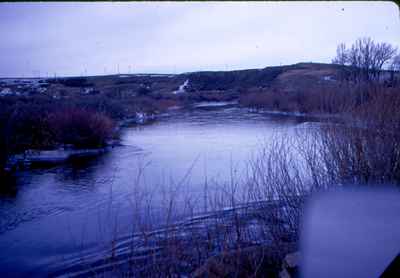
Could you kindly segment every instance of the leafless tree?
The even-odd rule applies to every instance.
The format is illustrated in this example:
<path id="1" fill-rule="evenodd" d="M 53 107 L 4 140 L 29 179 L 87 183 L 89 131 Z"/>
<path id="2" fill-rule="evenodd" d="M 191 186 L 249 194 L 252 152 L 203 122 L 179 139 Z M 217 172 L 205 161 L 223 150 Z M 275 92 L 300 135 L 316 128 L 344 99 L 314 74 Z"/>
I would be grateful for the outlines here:
<path id="1" fill-rule="evenodd" d="M 345 43 L 340 43 L 338 46 L 336 51 L 337 55 L 332 61 L 333 64 L 344 65 L 346 64 L 348 59 L 348 55 Z"/>
<path id="2" fill-rule="evenodd" d="M 398 54 L 392 59 L 390 67 L 389 66 L 390 72 L 390 79 L 389 84 L 391 84 L 391 86 L 397 86 L 399 83 L 400 61 L 400 54 Z"/>
<path id="3" fill-rule="evenodd" d="M 335 64 L 348 65 L 353 67 L 356 71 L 355 79 L 358 81 L 368 81 L 379 80 L 380 74 L 385 65 L 394 58 L 397 52 L 397 48 L 388 43 L 376 43 L 369 37 L 357 39 L 355 43 L 353 43 L 350 49 L 347 49 L 344 43 L 339 44 L 337 51 L 337 56 L 331 61 Z"/>
<path id="4" fill-rule="evenodd" d="M 400 71 L 400 54 L 396 55 L 393 59 L 391 64 L 390 69 L 394 71 Z"/>

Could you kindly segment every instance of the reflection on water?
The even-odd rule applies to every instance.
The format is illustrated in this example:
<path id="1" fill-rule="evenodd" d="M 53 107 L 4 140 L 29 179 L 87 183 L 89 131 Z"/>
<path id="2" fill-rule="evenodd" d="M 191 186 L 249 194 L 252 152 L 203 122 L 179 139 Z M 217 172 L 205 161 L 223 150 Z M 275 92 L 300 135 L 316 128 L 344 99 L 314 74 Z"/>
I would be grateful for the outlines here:
<path id="1" fill-rule="evenodd" d="M 18 173 L 16 177 L 2 181 L 0 196 L 0 273 L 13 272 L 40 276 L 47 272 L 50 264 L 72 258 L 81 252 L 93 248 L 99 248 L 117 234 L 129 233 L 132 221 L 140 212 L 132 205 L 132 198 L 144 200 L 149 195 L 162 211 L 166 195 L 179 193 L 191 198 L 194 204 L 199 205 L 206 180 L 209 187 L 221 187 L 232 177 L 232 169 L 239 176 L 246 171 L 246 163 L 265 140 L 282 131 L 288 134 L 299 123 L 311 120 L 304 118 L 253 113 L 234 107 L 229 108 L 203 108 L 190 111 L 177 111 L 150 125 L 126 128 L 122 135 L 122 145 L 99 157 L 75 161 L 48 169 L 37 169 Z"/>

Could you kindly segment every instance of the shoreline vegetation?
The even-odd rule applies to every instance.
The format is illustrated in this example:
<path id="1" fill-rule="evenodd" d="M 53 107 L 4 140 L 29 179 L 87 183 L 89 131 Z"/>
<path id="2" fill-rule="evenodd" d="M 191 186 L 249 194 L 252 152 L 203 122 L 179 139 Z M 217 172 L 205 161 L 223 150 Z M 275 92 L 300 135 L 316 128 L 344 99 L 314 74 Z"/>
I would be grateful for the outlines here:
<path id="1" fill-rule="evenodd" d="M 161 100 L 156 109 L 149 95 L 144 103 L 139 97 L 140 105 L 132 107 L 128 104 L 124 103 L 125 99 L 116 102 L 107 97 L 78 97 L 73 100 L 67 99 L 55 99 L 41 95 L 25 96 L 8 96 L 0 98 L 0 130 L 2 134 L 2 139 L 0 143 L 0 165 L 2 169 L 11 170 L 23 165 L 21 158 L 25 154 L 29 156 L 34 160 L 32 154 L 51 150 L 55 151 L 70 150 L 82 150 L 82 155 L 87 154 L 87 149 L 105 150 L 118 144 L 118 134 L 123 127 L 132 124 L 145 124 L 155 120 L 159 117 L 171 110 L 188 109 L 196 109 L 209 106 L 216 107 L 222 107 L 226 105 L 235 105 L 241 108 L 249 109 L 249 111 L 294 116 L 309 116 L 334 119 L 353 118 L 355 109 L 364 106 L 381 95 L 394 95 L 398 87 L 390 87 L 386 85 L 366 82 L 353 84 L 344 82 L 331 87 L 325 86 L 318 91 L 311 90 L 307 93 L 288 93 L 265 89 L 261 89 L 256 92 L 243 92 L 236 101 L 223 101 L 208 100 L 197 102 L 185 99 L 177 101 Z M 36 156 L 38 161 L 42 159 Z M 59 161 L 64 160 L 60 157 Z"/>
<path id="2" fill-rule="evenodd" d="M 2 169 L 11 173 L 19 168 L 26 168 L 33 164 L 44 165 L 65 162 L 73 156 L 92 156 L 96 153 L 101 154 L 119 144 L 119 133 L 125 126 L 146 124 L 156 120 L 172 110 L 199 109 L 199 108 L 233 106 L 246 109 L 251 112 L 260 113 L 267 113 L 291 116 L 310 116 L 323 119 L 331 119 L 335 122 L 353 120 L 358 107 L 368 106 L 368 102 L 385 95 L 394 95 L 396 89 L 378 84 L 341 84 L 336 88 L 327 88 L 322 92 L 310 92 L 308 96 L 293 100 L 293 96 L 275 92 L 250 93 L 241 95 L 237 101 L 173 102 L 159 109 L 150 108 L 146 104 L 136 111 L 132 111 L 128 114 L 115 113 L 115 107 L 107 107 L 105 99 L 91 106 L 81 103 L 79 97 L 76 104 L 67 104 L 40 96 L 26 97 L 6 97 L 0 98 L 1 113 L 2 141 L 1 161 Z M 285 106 L 276 102 L 277 97 Z"/>
<path id="3" fill-rule="evenodd" d="M 349 50 L 341 44 L 333 65 L 307 64 L 269 68 L 254 71 L 210 72 L 195 73 L 172 77 L 161 77 L 156 85 L 141 75 L 139 84 L 128 76 L 117 82 L 137 88 L 132 96 L 120 87 L 119 91 L 107 91 L 104 84 L 104 92 L 86 96 L 71 95 L 67 98 L 10 96 L 1 98 L 2 164 L 11 154 L 34 148 L 42 149 L 68 144 L 78 148 L 95 148 L 107 146 L 108 140 L 115 139 L 116 123 L 130 117 L 143 119 L 148 115 L 157 114 L 177 106 L 187 107 L 201 101 L 238 101 L 239 106 L 257 110 L 278 111 L 273 113 L 295 113 L 311 115 L 326 115 L 336 120 L 315 128 L 300 128 L 297 135 L 267 142 L 258 155 L 249 162 L 249 175 L 242 179 L 232 176 L 230 184 L 222 187 L 221 191 L 205 195 L 209 214 L 202 218 L 189 200 L 182 200 L 186 208 L 183 212 L 177 205 L 178 192 L 165 200 L 164 220 L 155 224 L 146 220 L 155 219 L 150 196 L 148 201 L 139 194 L 131 201 L 136 217 L 132 235 L 122 241 L 113 240 L 106 253 L 94 259 L 85 258 L 55 274 L 62 275 L 71 272 L 81 276 L 108 273 L 127 276 L 171 277 L 190 274 L 196 277 L 234 277 L 238 276 L 263 277 L 266 272 L 277 278 L 286 254 L 298 250 L 299 228 L 304 205 L 311 194 L 338 187 L 400 185 L 400 94 L 399 69 L 394 62 L 392 70 L 383 70 L 382 66 L 396 55 L 387 44 L 376 44 L 369 39 L 359 39 Z M 73 88 L 80 88 L 89 81 L 84 78 L 78 82 L 65 79 L 61 83 L 73 82 Z M 174 221 L 178 215 L 193 216 L 182 223 Z M 386 49 L 391 56 L 368 54 Z M 385 57 L 383 61 L 366 61 L 372 57 Z M 155 90 L 163 83 L 169 91 Z M 237 190 L 239 183 L 244 186 L 244 191 Z"/>

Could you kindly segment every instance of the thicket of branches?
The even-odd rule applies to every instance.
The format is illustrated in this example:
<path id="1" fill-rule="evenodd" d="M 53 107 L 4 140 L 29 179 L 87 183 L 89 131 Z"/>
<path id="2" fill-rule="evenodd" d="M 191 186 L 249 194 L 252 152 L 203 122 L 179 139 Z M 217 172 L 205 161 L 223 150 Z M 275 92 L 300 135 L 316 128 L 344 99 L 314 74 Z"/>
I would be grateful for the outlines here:
<path id="1" fill-rule="evenodd" d="M 114 124 L 113 120 L 104 113 L 99 112 L 87 106 L 76 107 L 66 104 L 57 104 L 51 100 L 44 98 L 34 98 L 26 100 L 21 100 L 10 98 L 2 98 L 0 101 L 0 173 L 4 168 L 10 155 L 22 152 L 29 149 L 50 149 L 59 147 L 65 145 L 71 145 L 78 148 L 95 148 L 104 146 L 109 139 L 113 136 Z"/>
<path id="2" fill-rule="evenodd" d="M 351 66 L 355 69 L 355 74 L 352 78 L 357 81 L 368 81 L 379 80 L 382 71 L 385 67 L 388 69 L 392 68 L 394 69 L 398 67 L 398 57 L 395 59 L 397 52 L 397 48 L 388 43 L 383 42 L 379 43 L 368 37 L 357 39 L 348 49 L 344 43 L 338 44 L 336 57 L 331 62 L 335 64 Z"/>

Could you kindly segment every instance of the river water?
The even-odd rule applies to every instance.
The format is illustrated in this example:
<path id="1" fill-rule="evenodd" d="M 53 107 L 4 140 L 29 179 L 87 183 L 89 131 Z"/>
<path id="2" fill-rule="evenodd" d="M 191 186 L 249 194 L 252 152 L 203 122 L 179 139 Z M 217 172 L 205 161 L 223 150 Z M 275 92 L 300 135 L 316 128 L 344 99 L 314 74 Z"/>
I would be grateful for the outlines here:
<path id="1" fill-rule="evenodd" d="M 237 107 L 211 107 L 203 106 L 196 109 L 185 111 L 173 111 L 152 124 L 128 127 L 122 132 L 122 144 L 99 157 L 72 162 L 47 169 L 36 169 L 19 172 L 13 180 L 3 181 L 0 197 L 0 274 L 12 276 L 42 276 L 66 264 L 75 262 L 88 250 L 103 250 L 111 240 L 132 232 L 132 223 L 143 222 L 142 211 L 150 202 L 157 215 L 166 215 L 173 196 L 184 196 L 186 207 L 201 209 L 205 192 L 212 192 L 213 188 L 223 187 L 240 177 L 245 176 L 247 163 L 272 136 L 293 136 L 292 131 L 301 123 L 313 120 L 303 117 L 251 112 Z M 178 213 L 180 206 L 177 197 L 176 206 Z"/>

